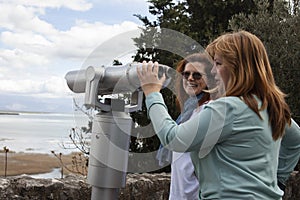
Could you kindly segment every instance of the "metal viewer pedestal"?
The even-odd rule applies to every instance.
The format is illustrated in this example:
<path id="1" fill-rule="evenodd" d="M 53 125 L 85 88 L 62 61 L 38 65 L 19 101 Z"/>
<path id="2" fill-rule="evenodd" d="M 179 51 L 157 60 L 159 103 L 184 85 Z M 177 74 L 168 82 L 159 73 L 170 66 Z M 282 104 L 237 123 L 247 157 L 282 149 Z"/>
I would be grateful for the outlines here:
<path id="1" fill-rule="evenodd" d="M 102 112 L 96 115 L 93 121 L 91 144 L 88 173 L 88 183 L 92 185 L 92 200 L 100 200 L 98 199 L 109 200 L 118 199 L 120 188 L 125 187 L 126 183 L 126 176 L 128 160 L 128 152 L 131 128 L 132 126 L 132 119 L 125 112 L 113 111 L 111 112 Z"/>

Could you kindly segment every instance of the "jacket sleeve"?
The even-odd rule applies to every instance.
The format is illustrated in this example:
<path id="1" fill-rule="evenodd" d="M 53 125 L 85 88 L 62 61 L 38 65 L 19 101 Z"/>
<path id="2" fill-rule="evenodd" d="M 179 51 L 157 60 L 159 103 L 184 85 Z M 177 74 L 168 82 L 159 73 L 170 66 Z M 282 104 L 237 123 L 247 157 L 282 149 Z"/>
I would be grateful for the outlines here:
<path id="1" fill-rule="evenodd" d="M 173 151 L 182 152 L 199 150 L 201 157 L 206 156 L 216 143 L 228 134 L 230 134 L 232 129 L 231 127 L 233 118 L 230 103 L 220 100 L 213 102 L 214 106 L 213 107 L 208 105 L 198 114 L 191 119 L 179 125 L 173 120 L 168 113 L 161 94 L 159 93 L 151 93 L 146 97 L 146 102 L 149 118 L 150 118 L 155 131 L 163 146 Z"/>
<path id="2" fill-rule="evenodd" d="M 293 119 L 292 122 L 291 126 L 287 126 L 285 130 L 285 133 L 282 139 L 280 148 L 279 157 L 277 176 L 279 184 L 285 185 L 285 183 L 296 166 L 299 160 L 300 154 L 300 129 L 296 122 Z"/>

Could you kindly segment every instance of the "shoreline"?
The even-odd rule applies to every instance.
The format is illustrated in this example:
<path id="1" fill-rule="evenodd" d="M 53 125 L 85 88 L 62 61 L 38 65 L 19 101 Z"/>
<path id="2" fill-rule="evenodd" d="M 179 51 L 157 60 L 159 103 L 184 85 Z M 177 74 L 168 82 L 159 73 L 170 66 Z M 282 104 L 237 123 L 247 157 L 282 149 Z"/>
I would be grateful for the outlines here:
<path id="1" fill-rule="evenodd" d="M 7 165 L 6 176 L 16 176 L 26 174 L 30 175 L 37 174 L 48 173 L 52 172 L 56 168 L 62 169 L 62 165 L 59 159 L 52 154 L 32 153 L 23 153 L 7 152 Z M 66 155 L 61 155 L 61 157 L 63 164 L 72 168 L 72 161 L 74 157 L 77 153 L 73 153 Z M 0 151 L 0 176 L 5 176 L 5 153 Z M 64 167 L 63 172 L 66 174 L 70 173 Z"/>
<path id="2" fill-rule="evenodd" d="M 7 113 L 1 112 L 0 111 L 0 115 L 19 115 L 19 113 L 13 113 L 5 112 Z"/>

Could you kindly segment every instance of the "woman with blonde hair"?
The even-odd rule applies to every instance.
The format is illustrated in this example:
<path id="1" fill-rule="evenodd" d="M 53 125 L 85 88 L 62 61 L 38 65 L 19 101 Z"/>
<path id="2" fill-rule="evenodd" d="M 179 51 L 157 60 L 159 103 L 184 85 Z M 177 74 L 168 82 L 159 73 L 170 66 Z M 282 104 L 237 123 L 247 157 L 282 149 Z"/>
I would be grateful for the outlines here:
<path id="1" fill-rule="evenodd" d="M 200 184 L 199 199 L 266 199 L 281 200 L 284 192 L 279 188 L 277 180 L 283 184 L 288 178 L 299 160 L 300 150 L 300 128 L 291 118 L 291 114 L 288 106 L 285 101 L 285 94 L 279 89 L 275 83 L 265 47 L 259 38 L 246 31 L 223 34 L 205 48 L 214 60 L 212 72 L 218 88 L 219 98 L 207 104 L 199 114 L 186 122 L 178 125 L 172 120 L 168 113 L 162 97 L 159 92 L 162 84 L 165 80 L 165 75 L 160 80 L 157 75 L 158 68 L 157 63 L 144 63 L 141 69 L 137 69 L 143 90 L 146 96 L 147 110 L 155 131 L 163 145 L 167 145 L 172 151 L 191 152 L 191 156 Z M 187 130 L 191 134 L 186 134 Z"/>

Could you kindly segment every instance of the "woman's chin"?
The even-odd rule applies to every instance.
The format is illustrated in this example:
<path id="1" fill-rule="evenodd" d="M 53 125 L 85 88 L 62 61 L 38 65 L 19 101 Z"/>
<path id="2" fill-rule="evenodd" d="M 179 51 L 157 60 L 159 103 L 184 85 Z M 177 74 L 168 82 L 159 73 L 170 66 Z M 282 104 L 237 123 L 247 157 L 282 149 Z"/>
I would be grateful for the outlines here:
<path id="1" fill-rule="evenodd" d="M 201 91 L 193 89 L 189 89 L 185 92 L 190 96 L 195 96 L 201 92 Z"/>

